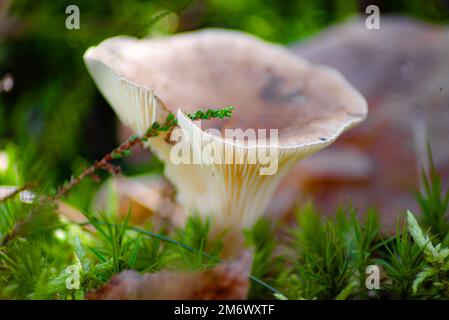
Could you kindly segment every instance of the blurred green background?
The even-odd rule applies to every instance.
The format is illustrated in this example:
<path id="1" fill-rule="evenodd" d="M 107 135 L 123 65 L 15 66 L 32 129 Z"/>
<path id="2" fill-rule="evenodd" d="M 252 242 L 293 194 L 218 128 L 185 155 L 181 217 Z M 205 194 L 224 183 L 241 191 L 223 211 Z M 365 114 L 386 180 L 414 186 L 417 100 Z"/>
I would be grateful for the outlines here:
<path id="1" fill-rule="evenodd" d="M 98 92 L 87 72 L 82 60 L 83 53 L 89 47 L 108 37 L 124 34 L 140 37 L 179 32 L 207 27 L 216 27 L 240 29 L 274 42 L 290 44 L 314 35 L 327 26 L 338 23 L 356 14 L 363 14 L 367 5 L 374 4 L 378 5 L 382 14 L 398 14 L 415 17 L 437 24 L 449 23 L 449 1 L 442 0 L 424 1 L 413 0 L 383 1 L 325 0 L 306 1 L 302 0 L 285 1 L 265 0 L 176 0 L 170 1 L 116 0 L 69 0 L 65 1 L 45 0 L 18 0 L 14 1 L 0 0 L 0 79 L 11 76 L 14 84 L 10 92 L 0 92 L 0 149 L 11 142 L 19 147 L 18 157 L 27 156 L 31 163 L 39 163 L 47 183 L 58 184 L 85 164 L 101 157 L 117 144 L 115 115 Z M 72 4 L 79 6 L 81 26 L 80 30 L 69 30 L 65 28 L 66 7 Z"/>

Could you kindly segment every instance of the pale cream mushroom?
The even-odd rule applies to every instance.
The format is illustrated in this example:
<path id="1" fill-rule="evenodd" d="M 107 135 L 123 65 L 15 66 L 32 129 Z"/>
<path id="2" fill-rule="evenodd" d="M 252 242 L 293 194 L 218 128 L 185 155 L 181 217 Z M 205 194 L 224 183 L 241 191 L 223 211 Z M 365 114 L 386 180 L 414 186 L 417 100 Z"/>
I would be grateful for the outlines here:
<path id="1" fill-rule="evenodd" d="M 299 160 L 329 145 L 346 130 L 364 120 L 367 114 L 367 105 L 365 99 L 336 71 L 324 66 L 313 65 L 289 52 L 281 46 L 267 43 L 240 32 L 213 29 L 176 35 L 169 37 L 142 40 L 126 37 L 111 38 L 88 50 L 84 57 L 87 66 L 98 87 L 124 124 L 141 134 L 156 120 L 162 121 L 168 112 L 176 113 L 184 133 L 196 133 L 203 138 L 203 144 L 211 142 L 226 149 L 232 149 L 235 155 L 247 156 L 252 148 L 267 150 L 257 139 L 241 143 L 210 134 L 206 129 L 214 128 L 224 133 L 225 129 L 278 129 L 278 145 L 274 148 L 278 154 L 278 169 L 275 175 L 261 175 L 260 169 L 267 166 L 260 163 L 226 164 L 184 164 L 176 165 L 171 161 L 170 152 L 174 146 L 166 141 L 163 136 L 149 140 L 150 148 L 165 162 L 165 174 L 177 189 L 177 200 L 187 211 L 212 216 L 216 224 L 222 227 L 250 227 L 264 212 L 278 184 L 292 166 Z M 184 114 L 202 109 L 224 107 L 231 105 L 236 106 L 231 119 L 203 121 L 201 129 Z M 191 152 L 198 154 L 203 149 L 191 144 Z"/>

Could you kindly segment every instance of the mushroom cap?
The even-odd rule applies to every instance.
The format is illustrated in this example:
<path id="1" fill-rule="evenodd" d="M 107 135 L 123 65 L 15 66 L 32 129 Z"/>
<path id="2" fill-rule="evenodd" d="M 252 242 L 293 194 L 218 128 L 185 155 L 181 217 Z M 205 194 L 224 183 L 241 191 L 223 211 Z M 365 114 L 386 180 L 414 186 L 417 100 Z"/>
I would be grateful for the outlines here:
<path id="1" fill-rule="evenodd" d="M 89 70 L 100 89 L 125 123 L 141 133 L 150 124 L 140 125 L 133 123 L 136 117 L 144 118 L 145 112 L 136 107 L 133 111 L 129 102 L 112 90 L 113 82 L 120 82 L 124 86 L 136 86 L 155 94 L 168 110 L 174 113 L 179 108 L 186 112 L 193 112 L 201 109 L 231 105 L 236 106 L 232 119 L 207 121 L 202 128 L 216 128 L 222 131 L 226 128 L 255 129 L 278 129 L 280 147 L 298 147 L 308 145 L 326 145 L 334 140 L 345 130 L 364 120 L 367 114 L 367 105 L 364 99 L 337 71 L 324 66 L 313 65 L 289 52 L 282 47 L 264 42 L 240 32 L 210 29 L 167 37 L 144 40 L 126 37 L 111 38 L 88 50 L 84 57 Z M 129 99 L 135 99 L 138 94 L 133 93 Z"/>

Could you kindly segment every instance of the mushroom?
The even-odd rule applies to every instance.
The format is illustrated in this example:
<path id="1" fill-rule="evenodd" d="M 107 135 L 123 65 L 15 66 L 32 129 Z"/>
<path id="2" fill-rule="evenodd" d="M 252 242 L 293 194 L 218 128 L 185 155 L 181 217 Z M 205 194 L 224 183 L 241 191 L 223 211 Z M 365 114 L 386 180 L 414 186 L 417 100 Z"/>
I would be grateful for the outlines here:
<path id="1" fill-rule="evenodd" d="M 292 166 L 298 161 L 328 146 L 346 130 L 363 121 L 367 114 L 367 102 L 336 70 L 323 66 L 314 65 L 288 52 L 284 47 L 264 42 L 252 36 L 239 32 L 212 29 L 181 34 L 168 37 L 140 40 L 128 37 L 114 37 L 88 49 L 84 56 L 89 71 L 98 87 L 124 124 L 141 134 L 155 121 L 163 119 L 169 112 L 176 113 L 183 136 L 194 135 L 200 138 L 200 145 L 190 138 L 190 150 L 194 156 L 200 157 L 205 146 L 212 143 L 218 150 L 233 151 L 234 161 L 230 161 L 226 152 L 211 159 L 212 163 L 188 164 L 174 164 L 171 151 L 179 144 L 168 143 L 165 135 L 150 139 L 148 145 L 165 163 L 165 174 L 177 189 L 177 200 L 187 212 L 196 212 L 204 216 L 213 216 L 214 224 L 219 230 L 227 229 L 238 230 L 249 227 L 263 214 L 276 188 Z M 198 124 L 185 115 L 203 108 L 222 107 L 230 105 L 236 106 L 231 119 L 225 120 L 216 119 Z M 257 134 L 241 141 L 224 136 L 228 129 L 256 130 Z M 275 163 L 249 162 L 249 155 L 255 148 L 262 154 L 275 153 Z M 262 133 L 259 129 L 271 130 L 269 139 L 277 135 L 277 143 L 261 143 Z M 235 159 L 243 159 L 242 163 L 236 163 Z"/>

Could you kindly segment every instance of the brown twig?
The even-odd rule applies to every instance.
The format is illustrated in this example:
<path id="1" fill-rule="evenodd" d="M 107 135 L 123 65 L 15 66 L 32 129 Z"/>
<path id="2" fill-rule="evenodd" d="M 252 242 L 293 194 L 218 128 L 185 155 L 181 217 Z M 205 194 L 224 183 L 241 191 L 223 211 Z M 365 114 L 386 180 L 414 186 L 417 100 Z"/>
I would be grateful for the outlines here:
<path id="1" fill-rule="evenodd" d="M 95 162 L 92 166 L 85 168 L 81 174 L 76 177 L 72 176 L 68 183 L 63 185 L 52 198 L 55 200 L 65 196 L 70 190 L 76 186 L 83 180 L 88 177 L 96 179 L 95 172 L 100 169 L 105 170 L 115 175 L 120 172 L 120 167 L 112 164 L 111 161 L 123 158 L 128 156 L 132 147 L 145 141 L 149 138 L 158 136 L 162 132 L 167 132 L 177 124 L 173 117 L 168 117 L 163 126 L 156 123 L 142 136 L 133 136 L 113 150 L 112 152 L 108 153 L 100 160 Z"/>
<path id="2" fill-rule="evenodd" d="M 81 174 L 75 177 L 73 175 L 69 181 L 69 182 L 60 187 L 58 191 L 53 198 L 56 200 L 66 195 L 71 189 L 79 184 L 83 180 L 89 176 L 96 179 L 94 174 L 97 170 L 102 169 L 106 170 L 112 174 L 117 174 L 121 170 L 116 166 L 109 162 L 114 159 L 113 154 L 116 153 L 118 154 L 123 152 L 124 150 L 128 150 L 132 147 L 138 143 L 142 142 L 141 138 L 137 138 L 136 140 L 132 141 L 128 140 L 113 151 L 107 154 L 100 160 L 95 162 L 91 167 L 85 168 Z"/>
<path id="3" fill-rule="evenodd" d="M 92 166 L 85 168 L 81 174 L 75 177 L 73 175 L 69 182 L 60 187 L 56 194 L 53 196 L 45 196 L 40 198 L 38 203 L 32 208 L 25 218 L 18 222 L 16 224 L 13 230 L 4 237 L 0 242 L 0 247 L 4 246 L 12 239 L 18 235 L 22 226 L 27 223 L 35 211 L 36 211 L 43 205 L 49 202 L 52 203 L 64 196 L 73 188 L 79 184 L 83 180 L 88 177 L 95 179 L 99 178 L 95 174 L 96 171 L 100 169 L 106 170 L 112 174 L 116 174 L 120 171 L 120 167 L 114 165 L 110 162 L 115 159 L 119 159 L 129 155 L 129 151 L 132 147 L 145 141 L 149 138 L 157 136 L 164 131 L 168 131 L 177 124 L 173 117 L 168 117 L 166 121 L 162 126 L 157 123 L 153 124 L 143 136 L 133 136 L 106 155 L 100 160 L 95 162 Z M 6 197 L 10 198 L 31 186 L 26 185 L 20 188 L 19 188 Z"/>
<path id="4" fill-rule="evenodd" d="M 111 152 L 107 154 L 100 160 L 96 162 L 92 166 L 85 169 L 81 174 L 76 177 L 71 177 L 70 181 L 61 187 L 53 198 L 55 200 L 60 198 L 67 194 L 72 188 L 76 186 L 84 179 L 90 176 L 96 179 L 94 175 L 97 170 L 101 169 L 106 170 L 113 174 L 117 174 L 120 168 L 110 163 L 113 159 L 120 159 L 128 156 L 132 147 L 143 142 L 147 141 L 148 138 L 156 137 L 162 132 L 166 132 L 169 137 L 172 129 L 178 125 L 177 120 L 173 114 L 169 114 L 162 125 L 156 122 L 149 128 L 145 134 L 139 137 L 135 135 L 123 143 Z M 218 118 L 223 119 L 231 116 L 234 108 L 232 105 L 221 109 L 209 109 L 206 111 L 198 111 L 192 114 L 188 114 L 188 117 L 192 120 L 208 120 L 214 118 Z"/>

